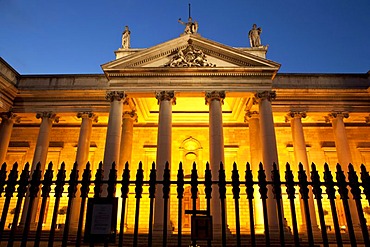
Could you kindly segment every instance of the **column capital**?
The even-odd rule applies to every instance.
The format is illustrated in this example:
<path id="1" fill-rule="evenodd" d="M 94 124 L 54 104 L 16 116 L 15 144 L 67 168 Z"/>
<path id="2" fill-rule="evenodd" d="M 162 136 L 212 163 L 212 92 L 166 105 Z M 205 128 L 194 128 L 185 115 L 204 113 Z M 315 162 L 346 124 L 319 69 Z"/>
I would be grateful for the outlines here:
<path id="1" fill-rule="evenodd" d="M 43 118 L 41 119 L 45 118 L 49 119 L 53 122 L 58 123 L 60 118 L 59 116 L 58 116 L 54 113 L 50 111 L 46 111 L 42 112 L 37 112 L 36 114 L 36 118 L 38 119 Z"/>
<path id="2" fill-rule="evenodd" d="M 349 117 L 349 113 L 347 112 L 333 112 L 329 113 L 326 117 L 325 115 L 325 121 L 328 123 L 332 121 L 332 120 L 337 118 L 340 119 L 348 118 Z"/>
<path id="3" fill-rule="evenodd" d="M 111 102 L 116 101 L 114 100 L 119 101 L 124 100 L 126 97 L 126 95 L 124 91 L 107 91 L 106 94 L 106 98 L 105 96 L 106 100 L 107 100 Z"/>
<path id="4" fill-rule="evenodd" d="M 257 111 L 253 111 L 247 110 L 244 117 L 244 122 L 248 122 L 250 119 L 259 118 L 259 112 Z"/>
<path id="5" fill-rule="evenodd" d="M 97 123 L 98 121 L 98 116 L 92 112 L 78 112 L 77 114 L 77 118 L 81 118 L 83 119 L 85 118 L 92 119 L 93 122 Z"/>
<path id="6" fill-rule="evenodd" d="M 302 111 L 303 112 L 299 111 L 290 111 L 285 117 L 285 122 L 287 122 L 291 120 L 291 119 L 298 118 L 306 118 L 307 115 L 306 112 Z"/>
<path id="7" fill-rule="evenodd" d="M 366 117 L 365 116 L 365 120 L 366 124 L 370 124 L 370 115 Z"/>
<path id="8" fill-rule="evenodd" d="M 270 101 L 270 102 L 276 98 L 276 91 L 265 91 L 261 92 L 257 92 L 255 95 L 254 99 L 257 103 L 258 102 L 261 100 L 266 100 Z"/>
<path id="9" fill-rule="evenodd" d="M 158 101 L 157 103 L 159 104 L 162 101 L 171 101 L 174 106 L 176 103 L 176 99 L 175 94 L 173 90 L 170 91 L 165 91 L 155 92 L 155 96 Z"/>
<path id="10" fill-rule="evenodd" d="M 136 113 L 136 111 L 124 111 L 122 115 L 122 119 L 131 119 L 135 122 L 138 122 L 138 117 Z"/>
<path id="11" fill-rule="evenodd" d="M 6 120 L 4 121 L 12 121 L 16 123 L 20 123 L 20 121 L 21 117 L 15 114 L 11 111 L 7 111 L 9 112 L 2 112 L 0 113 L 0 117 L 2 120 L 2 121 Z"/>
<path id="12" fill-rule="evenodd" d="M 221 104 L 224 104 L 224 100 L 226 96 L 226 95 L 225 91 L 207 91 L 209 92 L 205 92 L 205 103 L 206 105 L 210 103 L 211 101 L 216 100 L 221 102 Z"/>

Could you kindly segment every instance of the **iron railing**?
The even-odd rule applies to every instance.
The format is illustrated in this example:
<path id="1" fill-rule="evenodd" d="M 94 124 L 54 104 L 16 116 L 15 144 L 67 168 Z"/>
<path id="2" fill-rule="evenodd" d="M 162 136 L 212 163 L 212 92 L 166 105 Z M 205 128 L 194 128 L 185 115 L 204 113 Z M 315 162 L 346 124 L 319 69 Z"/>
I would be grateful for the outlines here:
<path id="1" fill-rule="evenodd" d="M 43 175 L 40 163 L 31 174 L 28 162 L 24 167 L 19 176 L 18 163 L 14 164 L 8 175 L 6 163 L 2 165 L 0 172 L 0 196 L 5 196 L 1 214 L 0 229 L 0 241 L 6 241 L 8 246 L 13 246 L 16 234 L 21 235 L 21 246 L 25 246 L 32 239 L 35 246 L 40 246 L 41 233 L 46 234 L 43 225 L 47 202 L 53 189 L 55 198 L 50 228 L 48 232 L 48 246 L 53 246 L 55 241 L 58 213 L 60 206 L 60 201 L 63 195 L 64 187 L 68 187 L 67 197 L 68 201 L 65 224 L 61 242 L 62 247 L 72 242 L 77 246 L 81 245 L 84 232 L 84 223 L 86 215 L 86 202 L 89 197 L 102 198 L 102 193 L 106 193 L 106 198 L 115 198 L 117 184 L 121 189 L 121 214 L 116 216 L 120 219 L 118 233 L 118 246 L 124 246 L 125 231 L 124 233 L 126 206 L 130 186 L 134 186 L 136 202 L 135 219 L 132 245 L 138 247 L 140 234 L 139 233 L 140 203 L 143 193 L 143 186 L 147 186 L 149 193 L 149 223 L 147 235 L 147 246 L 153 246 L 153 221 L 155 200 L 163 200 L 164 207 L 163 218 L 162 246 L 166 246 L 169 232 L 167 219 L 170 188 L 175 186 L 178 200 L 178 220 L 177 235 L 173 233 L 177 240 L 177 246 L 183 246 L 185 241 L 182 226 L 184 186 L 191 185 L 192 211 L 194 217 L 197 212 L 196 200 L 199 196 L 199 184 L 204 190 L 206 205 L 205 215 L 211 216 L 210 210 L 212 189 L 218 188 L 221 209 L 222 229 L 219 238 L 222 246 L 231 245 L 226 243 L 227 237 L 226 206 L 226 188 L 231 186 L 235 208 L 235 246 L 242 246 L 242 237 L 240 224 L 240 202 L 241 190 L 244 190 L 248 202 L 250 231 L 248 241 L 251 246 L 257 246 L 260 241 L 263 246 L 270 246 L 273 239 L 268 220 L 268 191 L 272 190 L 276 207 L 279 226 L 278 243 L 284 247 L 289 240 L 297 246 L 304 244 L 311 246 L 319 243 L 325 246 L 329 246 L 329 240 L 325 218 L 326 211 L 323 206 L 323 194 L 327 196 L 330 206 L 335 235 L 335 244 L 342 247 L 344 242 L 337 214 L 338 201 L 336 202 L 337 193 L 339 193 L 344 211 L 349 242 L 353 246 L 359 243 L 370 246 L 368 229 L 361 200 L 364 194 L 370 205 L 370 176 L 365 166 L 361 164 L 361 183 L 352 164 L 349 164 L 347 177 L 339 164 L 336 167 L 335 180 L 327 164 L 324 164 L 323 181 L 320 177 L 316 165 L 312 163 L 310 175 L 305 171 L 300 163 L 298 169 L 298 180 L 295 180 L 291 167 L 287 163 L 285 171 L 278 170 L 276 164 L 272 165 L 271 178 L 267 178 L 263 165 L 259 164 L 258 177 L 254 180 L 251 167 L 247 162 L 243 179 L 240 178 L 237 164 L 233 164 L 231 180 L 227 180 L 222 162 L 217 178 L 212 178 L 210 166 L 207 162 L 203 180 L 199 179 L 195 162 L 192 168 L 190 180 L 185 178 L 182 164 L 180 162 L 176 180 L 171 180 L 169 164 L 165 165 L 163 179 L 158 181 L 154 162 L 149 173 L 149 180 L 144 180 L 144 171 L 140 161 L 134 181 L 131 177 L 128 163 L 125 164 L 121 181 L 117 179 L 117 172 L 115 162 L 110 168 L 108 180 L 104 180 L 101 162 L 95 174 L 95 179 L 91 180 L 92 172 L 88 162 L 80 180 L 76 162 L 70 173 L 69 180 L 66 180 L 65 164 L 62 163 L 55 179 L 53 175 L 53 165 L 51 161 Z M 262 201 L 262 209 L 264 221 L 264 239 L 257 240 L 255 229 L 254 202 L 257 198 Z M 306 228 L 305 238 L 307 242 L 303 241 L 298 229 L 295 200 L 298 188 L 303 205 Z M 320 238 L 314 237 L 310 215 L 308 198 L 311 190 L 313 193 L 319 218 Z M 81 204 L 79 214 L 77 236 L 70 234 L 71 215 L 78 187 Z M 285 192 L 290 206 L 292 231 L 290 240 L 286 232 L 286 225 L 284 221 L 282 199 Z M 355 232 L 356 228 L 352 222 L 349 200 L 354 200 L 360 223 L 360 231 Z M 37 207 L 34 202 L 37 197 L 42 197 L 36 230 L 31 228 L 32 213 Z M 18 227 L 23 201 L 27 195 L 30 201 L 24 226 Z M 16 200 L 16 205 L 13 211 L 13 221 L 9 230 L 5 230 L 5 222 L 10 213 L 9 208 L 11 200 Z M 157 189 L 162 189 L 163 198 L 155 198 Z M 34 231 L 34 238 L 29 238 L 30 230 Z M 107 238 L 104 242 L 107 246 L 112 240 Z M 210 247 L 213 243 L 210 239 L 205 243 Z M 193 239 L 191 245 L 196 247 L 197 241 Z M 89 193 L 92 185 L 94 193 Z M 285 180 L 280 179 L 284 174 Z"/>

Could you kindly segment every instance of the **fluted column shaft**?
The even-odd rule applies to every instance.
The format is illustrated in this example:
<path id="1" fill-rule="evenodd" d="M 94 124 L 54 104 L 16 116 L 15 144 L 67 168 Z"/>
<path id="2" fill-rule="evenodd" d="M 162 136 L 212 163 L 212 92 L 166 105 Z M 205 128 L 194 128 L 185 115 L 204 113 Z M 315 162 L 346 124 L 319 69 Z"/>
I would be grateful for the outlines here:
<path id="1" fill-rule="evenodd" d="M 261 146 L 260 127 L 259 113 L 256 111 L 247 111 L 245 115 L 245 121 L 248 122 L 249 128 L 249 140 L 251 167 L 253 174 L 255 180 L 258 176 L 259 163 L 262 162 L 262 150 Z M 259 233 L 263 233 L 264 227 L 263 214 L 261 209 L 262 207 L 262 202 L 259 197 L 256 196 L 254 200 L 255 230 Z M 255 186 L 255 190 L 258 191 L 258 186 Z"/>
<path id="2" fill-rule="evenodd" d="M 41 112 L 36 114 L 36 118 L 39 119 L 41 118 L 41 123 L 35 149 L 34 154 L 31 170 L 31 174 L 35 170 L 38 163 L 40 162 L 42 171 L 45 171 L 46 164 L 50 138 L 51 131 L 53 122 L 59 122 L 59 117 L 57 117 L 55 113 L 49 112 Z M 26 220 L 27 212 L 29 205 L 29 198 L 27 195 L 25 198 L 20 226 L 23 226 Z M 33 208 L 31 222 L 36 222 L 35 219 L 37 207 L 39 200 L 39 198 L 35 198 L 34 203 L 35 206 Z"/>
<path id="3" fill-rule="evenodd" d="M 206 92 L 205 98 L 206 102 L 209 106 L 209 135 L 210 157 L 210 167 L 213 180 L 218 180 L 219 176 L 220 165 L 221 161 L 224 165 L 224 142 L 223 131 L 222 110 L 222 106 L 225 95 L 225 91 L 214 91 L 210 92 Z M 213 226 L 216 232 L 222 228 L 221 212 L 220 197 L 218 189 L 218 186 L 214 185 L 212 187 L 211 212 L 212 217 L 213 215 Z"/>
<path id="4" fill-rule="evenodd" d="M 98 122 L 98 117 L 94 113 L 90 112 L 77 112 L 77 117 L 82 119 L 81 124 L 78 143 L 76 156 L 77 168 L 79 172 L 79 179 L 82 179 L 83 169 L 85 168 L 88 161 L 90 148 L 90 144 L 92 129 L 93 122 Z M 78 186 L 79 189 L 77 190 L 75 198 L 73 202 L 73 208 L 71 218 L 70 227 L 72 231 L 77 231 L 81 203 L 80 190 L 80 186 Z"/>
<path id="5" fill-rule="evenodd" d="M 93 122 L 97 122 L 97 117 L 94 113 L 90 112 L 78 112 L 77 117 L 82 119 L 77 149 L 76 160 L 76 161 L 78 165 L 78 169 L 80 172 L 80 177 L 81 179 L 82 172 L 81 172 L 84 168 L 88 161 L 90 148 L 90 144 L 92 129 Z"/>
<path id="6" fill-rule="evenodd" d="M 106 99 L 110 101 L 110 107 L 106 140 L 104 154 L 103 168 L 104 170 L 104 179 L 108 179 L 109 171 L 111 169 L 113 161 L 114 162 L 119 165 L 119 157 L 121 137 L 122 116 L 123 108 L 123 102 L 126 96 L 124 92 L 116 91 L 111 91 L 106 93 Z M 105 193 L 104 189 L 102 193 Z"/>
<path id="7" fill-rule="evenodd" d="M 344 123 L 343 119 L 349 117 L 349 114 L 344 112 L 331 112 L 326 119 L 327 121 L 331 121 L 333 129 L 334 136 L 337 156 L 338 158 L 338 162 L 341 166 L 346 176 L 348 176 L 348 166 L 351 162 L 352 165 L 352 157 L 348 141 Z M 350 196 L 349 203 L 353 225 L 356 229 L 354 230 L 359 230 L 359 226 L 360 224 L 354 200 L 352 200 L 352 196 Z M 347 180 L 348 182 L 348 177 Z"/>
<path id="8" fill-rule="evenodd" d="M 306 113 L 302 112 L 290 112 L 287 117 L 290 118 L 290 121 L 292 132 L 293 143 L 296 166 L 301 162 L 308 175 L 308 179 L 310 176 L 310 167 L 308 161 L 306 146 L 302 122 L 301 118 L 306 118 Z M 314 230 L 318 228 L 317 223 L 316 214 L 312 190 L 309 190 L 309 197 L 308 201 L 310 214 L 311 223 Z M 302 221 L 304 227 L 306 222 L 303 204 L 301 200 L 301 209 Z"/>
<path id="9" fill-rule="evenodd" d="M 262 148 L 262 155 L 264 168 L 266 171 L 267 180 L 271 180 L 271 172 L 273 168 L 273 163 L 276 163 L 278 167 L 278 158 L 276 138 L 274 127 L 272 108 L 271 102 L 276 96 L 275 91 L 264 91 L 255 95 L 259 105 L 260 123 L 260 133 Z M 278 227 L 277 212 L 276 204 L 272 190 L 271 186 L 268 191 L 267 208 L 268 214 L 269 226 L 272 231 Z"/>
<path id="10" fill-rule="evenodd" d="M 17 117 L 17 115 L 11 112 L 5 112 L 0 114 L 2 115 L 0 116 L 2 119 L 0 126 L 0 166 L 5 160 L 10 140 L 14 122 L 19 122 L 21 117 Z M 8 164 L 11 165 L 13 164 Z"/>
<path id="11" fill-rule="evenodd" d="M 176 103 L 174 91 L 162 91 L 156 93 L 156 99 L 158 100 L 159 108 L 158 126 L 157 143 L 156 163 L 157 175 L 157 180 L 163 180 L 163 176 L 166 162 L 168 162 L 171 166 L 172 132 L 172 105 Z M 155 204 L 154 225 L 154 231 L 162 233 L 163 228 L 163 212 L 164 207 L 163 198 L 162 185 L 157 185 Z M 168 212 L 168 219 L 167 221 L 169 225 L 169 209 Z"/>
<path id="12" fill-rule="evenodd" d="M 133 130 L 134 122 L 137 122 L 137 114 L 133 111 L 127 111 L 123 113 L 122 118 L 122 131 L 121 136 L 120 157 L 120 161 L 118 169 L 119 175 L 121 177 L 122 173 L 125 163 L 127 162 L 131 165 L 132 146 L 133 144 Z"/>

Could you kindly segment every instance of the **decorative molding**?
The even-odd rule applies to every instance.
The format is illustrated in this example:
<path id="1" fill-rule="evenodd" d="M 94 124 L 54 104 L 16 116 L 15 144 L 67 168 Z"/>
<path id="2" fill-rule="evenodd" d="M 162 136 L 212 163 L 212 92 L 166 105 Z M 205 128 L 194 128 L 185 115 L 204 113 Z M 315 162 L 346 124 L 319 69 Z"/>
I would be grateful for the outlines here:
<path id="1" fill-rule="evenodd" d="M 176 103 L 176 99 L 174 91 L 159 91 L 161 92 L 157 92 L 156 91 L 155 96 L 158 101 L 157 103 L 160 104 L 160 102 L 165 100 L 167 101 L 171 101 L 174 106 Z"/>
<path id="2" fill-rule="evenodd" d="M 120 101 L 126 98 L 126 95 L 124 91 L 110 91 L 106 92 L 106 97 L 105 97 L 107 101 L 113 102 L 114 100 L 119 101 Z"/>
<path id="3" fill-rule="evenodd" d="M 206 105 L 211 102 L 211 101 L 216 100 L 221 102 L 221 104 L 224 104 L 224 100 L 226 96 L 226 95 L 225 91 L 210 91 L 205 93 L 205 103 Z"/>

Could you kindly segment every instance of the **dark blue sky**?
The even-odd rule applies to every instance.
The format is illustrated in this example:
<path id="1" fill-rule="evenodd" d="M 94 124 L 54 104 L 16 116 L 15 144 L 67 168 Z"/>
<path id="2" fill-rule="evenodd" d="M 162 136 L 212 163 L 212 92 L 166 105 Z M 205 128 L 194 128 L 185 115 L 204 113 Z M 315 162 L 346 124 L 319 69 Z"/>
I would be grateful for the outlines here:
<path id="1" fill-rule="evenodd" d="M 131 29 L 131 47 L 143 48 L 153 46 L 179 36 L 185 27 L 176 22 L 179 17 L 186 21 L 188 14 L 188 3 L 192 2 L 192 17 L 199 22 L 199 33 L 206 38 L 235 47 L 249 46 L 247 34 L 254 22 L 263 29 L 261 37 L 263 45 L 269 44 L 267 58 L 282 64 L 280 72 L 299 73 L 366 73 L 370 68 L 370 0 L 308 0 L 275 0 L 261 1 L 239 0 L 235 1 L 215 0 L 200 1 L 164 0 L 155 1 L 145 0 L 65 0 L 61 1 L 33 0 L 0 0 L 0 55 L 21 74 L 29 74 L 102 73 L 100 65 L 114 59 L 114 50 L 120 47 L 121 34 L 126 24 Z"/>

